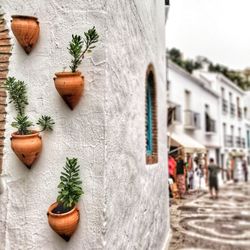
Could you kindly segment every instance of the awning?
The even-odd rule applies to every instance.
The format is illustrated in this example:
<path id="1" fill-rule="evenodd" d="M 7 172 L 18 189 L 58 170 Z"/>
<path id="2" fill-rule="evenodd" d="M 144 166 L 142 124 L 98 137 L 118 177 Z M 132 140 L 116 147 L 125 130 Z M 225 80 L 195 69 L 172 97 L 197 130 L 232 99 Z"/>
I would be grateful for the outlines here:
<path id="1" fill-rule="evenodd" d="M 182 134 L 178 134 L 174 132 L 170 133 L 172 134 L 168 133 L 168 141 L 170 145 L 168 146 L 182 147 L 184 152 L 187 153 L 206 153 L 206 147 L 201 144 L 189 136 L 183 133 Z"/>

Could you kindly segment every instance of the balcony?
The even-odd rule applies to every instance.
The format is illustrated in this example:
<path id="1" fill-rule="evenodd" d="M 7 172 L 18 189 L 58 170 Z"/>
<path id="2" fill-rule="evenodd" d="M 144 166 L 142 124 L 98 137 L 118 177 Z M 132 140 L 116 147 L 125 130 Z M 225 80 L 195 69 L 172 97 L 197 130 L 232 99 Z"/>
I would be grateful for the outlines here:
<path id="1" fill-rule="evenodd" d="M 200 114 L 191 110 L 185 110 L 185 125 L 184 123 L 185 129 L 193 130 L 200 129 Z"/>
<path id="2" fill-rule="evenodd" d="M 232 103 L 230 103 L 230 112 L 231 116 L 235 116 L 235 105 Z"/>
<path id="3" fill-rule="evenodd" d="M 233 147 L 234 145 L 233 136 L 231 135 L 226 135 L 225 138 L 225 143 L 224 141 L 225 147 Z"/>
<path id="4" fill-rule="evenodd" d="M 242 119 L 243 115 L 242 108 L 241 107 L 237 107 L 237 117 L 240 119 Z"/>
<path id="5" fill-rule="evenodd" d="M 228 104 L 227 100 L 223 99 L 222 100 L 222 109 L 225 114 L 228 112 Z"/>
<path id="6" fill-rule="evenodd" d="M 239 148 L 245 148 L 246 146 L 245 138 L 243 138 L 239 136 L 237 136 L 236 139 L 235 143 L 236 141 L 236 145 L 235 146 Z"/>
<path id="7" fill-rule="evenodd" d="M 205 114 L 205 130 L 206 134 L 212 134 L 216 132 L 216 122 L 213 118 L 212 120 L 208 114 Z"/>
<path id="8" fill-rule="evenodd" d="M 246 147 L 246 142 L 245 138 L 241 138 L 241 147 L 244 148 Z"/>
<path id="9" fill-rule="evenodd" d="M 236 145 L 235 146 L 239 148 L 241 148 L 242 142 L 242 138 L 238 136 L 234 139 L 237 139 L 235 140 L 236 144 L 235 142 Z"/>
<path id="10" fill-rule="evenodd" d="M 180 123 L 181 121 L 181 106 L 179 105 L 175 105 L 168 108 L 168 123 L 167 121 L 168 126 L 169 126 L 176 123 Z"/>

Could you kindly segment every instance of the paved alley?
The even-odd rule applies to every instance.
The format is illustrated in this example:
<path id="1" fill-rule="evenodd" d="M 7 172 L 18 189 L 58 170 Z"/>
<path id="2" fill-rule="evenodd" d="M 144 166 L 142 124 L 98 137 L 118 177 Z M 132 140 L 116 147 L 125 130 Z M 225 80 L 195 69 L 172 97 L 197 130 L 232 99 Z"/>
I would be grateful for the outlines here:
<path id="1" fill-rule="evenodd" d="M 220 250 L 250 250 L 250 185 L 243 183 L 236 184 L 230 183 L 220 190 L 220 196 L 218 200 L 211 200 L 208 193 L 198 198 L 185 200 L 181 205 L 173 205 L 171 208 L 171 223 L 173 235 L 169 250 L 207 249 Z"/>

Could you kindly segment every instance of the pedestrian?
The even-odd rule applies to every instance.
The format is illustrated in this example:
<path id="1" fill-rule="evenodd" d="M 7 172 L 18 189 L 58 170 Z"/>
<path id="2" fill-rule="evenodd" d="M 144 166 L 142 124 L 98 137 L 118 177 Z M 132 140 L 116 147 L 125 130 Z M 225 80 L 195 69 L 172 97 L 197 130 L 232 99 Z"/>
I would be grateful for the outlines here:
<path id="1" fill-rule="evenodd" d="M 179 156 L 177 161 L 176 170 L 177 188 L 178 186 L 179 194 L 180 198 L 183 199 L 186 191 L 185 174 L 185 163 L 182 157 L 183 156 Z"/>
<path id="2" fill-rule="evenodd" d="M 194 173 L 193 169 L 189 169 L 191 170 L 188 170 L 188 179 L 189 183 L 188 187 L 189 189 L 193 189 L 194 187 Z"/>
<path id="3" fill-rule="evenodd" d="M 244 176 L 245 182 L 249 181 L 248 180 L 248 174 L 247 163 L 245 159 L 242 160 L 242 165 Z"/>
<path id="4" fill-rule="evenodd" d="M 218 183 L 218 179 L 217 175 L 219 171 L 219 166 L 214 163 L 214 159 L 212 158 L 211 157 L 209 163 L 208 167 L 209 181 L 209 187 L 210 193 L 212 200 L 213 198 L 217 199 L 218 197 L 219 188 Z M 213 195 L 213 190 L 215 190 L 215 195 Z"/>
<path id="5" fill-rule="evenodd" d="M 175 181 L 176 164 L 176 163 L 175 159 L 171 156 L 169 154 L 168 159 L 168 164 L 169 180 L 169 194 L 170 198 L 173 198 L 174 197 L 173 190 L 171 188 L 173 185 Z"/>
<path id="6" fill-rule="evenodd" d="M 234 164 L 233 173 L 233 177 L 234 183 L 236 183 L 241 180 L 243 179 L 242 163 L 242 159 L 237 157 L 236 159 L 235 157 Z"/>

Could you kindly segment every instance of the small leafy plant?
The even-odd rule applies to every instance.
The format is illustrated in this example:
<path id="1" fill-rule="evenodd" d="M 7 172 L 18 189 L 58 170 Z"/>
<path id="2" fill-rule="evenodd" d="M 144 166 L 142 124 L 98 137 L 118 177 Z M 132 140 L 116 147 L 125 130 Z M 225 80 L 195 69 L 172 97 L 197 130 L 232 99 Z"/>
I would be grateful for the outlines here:
<path id="1" fill-rule="evenodd" d="M 33 126 L 33 124 L 29 119 L 27 115 L 25 115 L 25 109 L 28 104 L 27 89 L 27 85 L 22 81 L 18 80 L 17 81 L 15 77 L 8 77 L 4 85 L 4 86 L 7 91 L 9 95 L 9 103 L 13 103 L 16 110 L 17 111 L 17 115 L 11 125 L 15 128 L 17 129 L 17 134 L 19 135 L 23 135 L 32 134 L 32 129 L 29 127 Z M 40 126 L 41 128 L 42 129 L 38 132 L 41 132 L 45 130 L 52 130 L 55 123 L 51 117 L 46 115 L 42 115 L 36 124 Z"/>
<path id="2" fill-rule="evenodd" d="M 71 158 L 73 159 L 66 158 L 66 164 L 64 168 L 65 172 L 61 172 L 60 180 L 62 180 L 58 186 L 59 190 L 59 194 L 57 198 L 58 205 L 62 205 L 64 211 L 68 211 L 72 209 L 79 200 L 81 195 L 84 194 L 84 193 L 81 186 L 82 183 L 79 176 L 79 169 L 80 167 L 77 162 L 77 158 Z"/>
<path id="3" fill-rule="evenodd" d="M 71 61 L 71 63 L 70 68 L 72 72 L 76 72 L 77 69 L 81 63 L 84 58 L 86 52 L 90 52 L 97 46 L 93 45 L 98 42 L 99 36 L 97 32 L 96 31 L 95 27 L 94 27 L 85 32 L 84 33 L 84 37 L 77 35 L 72 35 L 72 39 L 69 45 L 68 49 L 70 54 L 73 58 Z"/>

